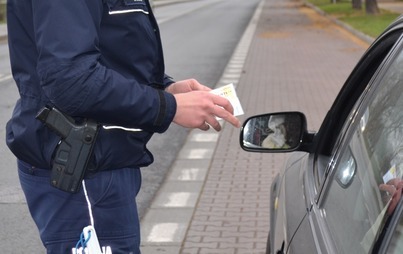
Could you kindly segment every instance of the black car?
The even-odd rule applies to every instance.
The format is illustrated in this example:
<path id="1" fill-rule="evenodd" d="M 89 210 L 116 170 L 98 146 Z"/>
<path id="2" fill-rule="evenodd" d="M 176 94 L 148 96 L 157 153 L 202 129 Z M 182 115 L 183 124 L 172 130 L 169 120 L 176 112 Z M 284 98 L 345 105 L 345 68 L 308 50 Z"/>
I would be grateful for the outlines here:
<path id="1" fill-rule="evenodd" d="M 319 130 L 315 133 L 308 132 L 305 115 L 300 112 L 284 112 L 253 116 L 245 121 L 240 135 L 241 147 L 245 150 L 255 152 L 293 152 L 287 162 L 284 169 L 274 180 L 271 190 L 270 230 L 267 246 L 267 253 L 344 253 L 348 254 L 371 253 L 403 253 L 403 201 L 402 197 L 403 177 L 403 16 L 398 19 L 379 36 L 364 54 L 348 78 L 327 114 Z"/>

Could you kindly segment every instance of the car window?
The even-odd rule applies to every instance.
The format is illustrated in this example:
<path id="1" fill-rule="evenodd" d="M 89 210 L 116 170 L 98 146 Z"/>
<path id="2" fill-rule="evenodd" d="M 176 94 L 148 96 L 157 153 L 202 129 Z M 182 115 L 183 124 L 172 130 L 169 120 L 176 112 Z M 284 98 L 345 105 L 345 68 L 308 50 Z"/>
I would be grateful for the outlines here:
<path id="1" fill-rule="evenodd" d="M 349 116 L 352 110 L 365 92 L 368 85 L 375 74 L 388 54 L 394 46 L 401 36 L 401 31 L 397 30 L 389 34 L 380 40 L 374 43 L 363 56 L 337 96 L 333 105 L 326 116 L 322 125 L 316 136 L 317 143 L 316 148 L 314 173 L 316 186 L 320 192 L 325 180 L 327 179 L 329 163 L 333 163 L 331 160 L 335 150 L 339 145 L 339 140 L 341 140 L 341 133 L 343 133 L 347 125 Z"/>
<path id="2" fill-rule="evenodd" d="M 402 185 L 403 165 L 403 57 L 402 46 L 395 49 L 396 55 L 390 58 L 388 62 L 370 86 L 358 109 L 351 114 L 351 125 L 344 129 L 346 134 L 335 157 L 335 166 L 331 173 L 330 180 L 327 185 L 326 196 L 322 207 L 326 220 L 327 227 L 338 253 L 366 253 L 370 252 L 384 225 L 386 220 L 393 212 L 400 195 L 396 195 L 396 190 Z"/>

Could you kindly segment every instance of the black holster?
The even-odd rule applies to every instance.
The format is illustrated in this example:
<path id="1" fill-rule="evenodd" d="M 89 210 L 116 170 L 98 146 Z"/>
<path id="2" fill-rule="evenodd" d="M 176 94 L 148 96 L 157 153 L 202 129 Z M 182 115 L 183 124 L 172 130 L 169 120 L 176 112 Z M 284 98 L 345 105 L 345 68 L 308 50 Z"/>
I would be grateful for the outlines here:
<path id="1" fill-rule="evenodd" d="M 61 138 L 58 146 L 55 151 L 52 164 L 51 181 L 51 185 L 66 192 L 75 193 L 79 191 L 88 166 L 99 129 L 99 124 L 90 119 L 83 120 L 78 125 L 74 119 L 64 114 L 55 108 L 45 107 L 37 114 L 36 118 L 43 122 L 48 128 L 57 133 Z"/>

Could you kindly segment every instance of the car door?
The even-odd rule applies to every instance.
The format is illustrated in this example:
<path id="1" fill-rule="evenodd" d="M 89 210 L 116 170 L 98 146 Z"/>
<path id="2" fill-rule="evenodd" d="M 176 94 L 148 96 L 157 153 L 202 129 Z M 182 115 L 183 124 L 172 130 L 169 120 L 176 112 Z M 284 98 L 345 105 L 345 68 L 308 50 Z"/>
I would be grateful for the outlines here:
<path id="1" fill-rule="evenodd" d="M 400 199 L 396 201 L 396 193 L 388 188 L 392 186 L 397 189 L 394 183 L 402 182 L 403 172 L 403 40 L 398 31 L 383 40 L 390 40 L 389 50 L 383 50 L 385 54 L 381 59 L 382 63 L 373 73 L 362 73 L 361 78 L 369 80 L 359 96 L 352 94 L 355 100 L 349 102 L 352 106 L 346 115 L 345 120 L 340 125 L 340 131 L 334 141 L 332 151 L 329 155 L 328 163 L 322 168 L 318 164 L 312 176 L 314 187 L 309 192 L 318 192 L 313 203 L 309 218 L 313 230 L 316 234 L 317 245 L 320 252 L 335 253 L 370 253 L 377 249 L 379 244 L 383 242 L 384 232 L 391 223 L 394 216 L 398 218 L 395 223 L 399 224 L 401 212 L 395 211 Z M 336 105 L 332 109 L 339 107 L 343 110 L 343 105 Z M 360 75 L 354 77 L 354 71 L 351 79 L 358 79 Z M 321 148 L 330 149 L 325 144 Z M 396 240 L 401 244 L 401 237 Z M 376 51 L 376 45 L 372 50 Z"/>

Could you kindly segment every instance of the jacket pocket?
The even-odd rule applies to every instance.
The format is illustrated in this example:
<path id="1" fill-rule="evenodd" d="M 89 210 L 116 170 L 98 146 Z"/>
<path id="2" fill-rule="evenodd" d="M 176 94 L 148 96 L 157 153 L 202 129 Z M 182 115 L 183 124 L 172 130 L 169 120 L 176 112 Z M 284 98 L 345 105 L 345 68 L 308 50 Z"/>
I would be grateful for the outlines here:
<path id="1" fill-rule="evenodd" d="M 132 13 L 138 12 L 139 13 L 149 14 L 149 11 L 146 2 L 143 0 L 107 0 L 107 3 L 110 15 L 115 15 L 119 14 Z"/>

